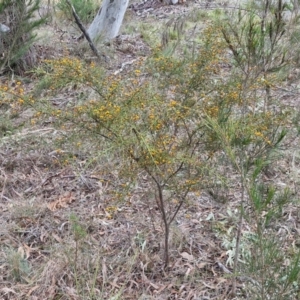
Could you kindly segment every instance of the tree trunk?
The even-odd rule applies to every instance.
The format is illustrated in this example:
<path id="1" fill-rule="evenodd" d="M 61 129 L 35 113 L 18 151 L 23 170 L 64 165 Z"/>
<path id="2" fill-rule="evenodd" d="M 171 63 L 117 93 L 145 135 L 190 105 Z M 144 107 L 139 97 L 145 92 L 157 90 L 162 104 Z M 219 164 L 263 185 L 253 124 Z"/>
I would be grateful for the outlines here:
<path id="1" fill-rule="evenodd" d="M 106 41 L 112 39 L 118 35 L 128 4 L 129 0 L 104 0 L 102 6 L 93 21 L 88 30 L 88 33 L 91 39 L 94 41 L 100 38 Z"/>
<path id="2" fill-rule="evenodd" d="M 10 28 L 3 24 L 0 24 L 0 34 L 4 34 L 10 31 Z"/>

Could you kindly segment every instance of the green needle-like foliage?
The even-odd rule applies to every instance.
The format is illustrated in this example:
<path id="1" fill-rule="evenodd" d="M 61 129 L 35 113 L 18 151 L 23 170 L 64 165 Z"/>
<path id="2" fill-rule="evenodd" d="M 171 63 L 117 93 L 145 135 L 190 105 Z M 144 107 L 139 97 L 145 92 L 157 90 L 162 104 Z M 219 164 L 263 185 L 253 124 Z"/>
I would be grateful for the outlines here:
<path id="1" fill-rule="evenodd" d="M 36 60 L 36 55 L 32 46 L 36 36 L 34 32 L 39 26 L 45 22 L 45 19 L 39 17 L 38 12 L 41 0 L 31 0 L 27 1 L 23 0 L 4 0 L 0 2 L 0 19 L 1 23 L 9 28 L 9 31 L 0 34 L 0 51 L 1 55 L 0 62 L 0 73 L 3 73 L 9 70 L 14 70 L 20 73 L 33 66 Z"/>

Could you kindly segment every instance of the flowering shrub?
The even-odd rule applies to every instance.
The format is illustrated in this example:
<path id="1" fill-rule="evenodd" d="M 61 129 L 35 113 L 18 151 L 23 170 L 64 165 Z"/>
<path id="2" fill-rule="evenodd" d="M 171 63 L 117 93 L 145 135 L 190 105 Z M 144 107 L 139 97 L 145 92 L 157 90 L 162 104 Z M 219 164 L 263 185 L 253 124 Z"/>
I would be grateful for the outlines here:
<path id="1" fill-rule="evenodd" d="M 26 104 L 34 104 L 34 100 L 32 96 L 30 95 L 26 95 L 25 90 L 24 92 L 24 87 L 21 81 L 11 83 L 7 82 L 0 83 L 0 108 L 3 112 L 7 112 L 8 111 L 12 114 L 14 114 L 19 113 Z"/>
<path id="2" fill-rule="evenodd" d="M 59 120 L 67 120 L 82 130 L 89 132 L 89 138 L 93 137 L 96 143 L 109 146 L 117 156 L 121 167 L 120 173 L 137 181 L 141 170 L 150 180 L 156 193 L 155 197 L 165 228 L 165 267 L 169 263 L 168 241 L 170 225 L 180 209 L 187 199 L 190 192 L 196 192 L 211 185 L 213 180 L 210 176 L 213 170 L 218 171 L 223 150 L 234 158 L 238 157 L 243 166 L 249 168 L 260 158 L 267 159 L 272 150 L 284 136 L 283 128 L 286 121 L 286 114 L 277 110 L 260 109 L 261 98 L 257 92 L 265 87 L 265 82 L 257 78 L 250 87 L 245 87 L 243 77 L 230 76 L 222 66 L 228 62 L 226 55 L 226 42 L 222 37 L 222 28 L 210 25 L 205 29 L 202 44 L 196 57 L 179 58 L 175 56 L 165 56 L 159 47 L 154 49 L 152 54 L 146 62 L 138 61 L 131 72 L 125 75 L 106 75 L 104 70 L 92 64 L 87 64 L 75 58 L 67 57 L 56 60 L 46 61 L 44 68 L 45 80 L 53 93 L 71 86 L 82 89 L 88 96 L 86 101 L 75 101 L 69 104 L 68 109 L 52 109 L 51 113 Z M 172 192 L 167 196 L 165 190 Z"/>

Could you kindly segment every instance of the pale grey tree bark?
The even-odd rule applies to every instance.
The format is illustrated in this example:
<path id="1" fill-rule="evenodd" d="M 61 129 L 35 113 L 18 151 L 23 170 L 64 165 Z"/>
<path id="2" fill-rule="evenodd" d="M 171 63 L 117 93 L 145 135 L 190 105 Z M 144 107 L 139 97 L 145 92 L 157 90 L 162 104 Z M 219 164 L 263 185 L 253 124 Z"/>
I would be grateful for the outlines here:
<path id="1" fill-rule="evenodd" d="M 118 35 L 128 4 L 129 0 L 104 0 L 102 6 L 87 31 L 91 39 L 94 41 L 100 38 L 106 41 L 112 39 Z"/>
<path id="2" fill-rule="evenodd" d="M 10 30 L 10 28 L 3 24 L 0 24 L 0 34 L 9 32 Z"/>

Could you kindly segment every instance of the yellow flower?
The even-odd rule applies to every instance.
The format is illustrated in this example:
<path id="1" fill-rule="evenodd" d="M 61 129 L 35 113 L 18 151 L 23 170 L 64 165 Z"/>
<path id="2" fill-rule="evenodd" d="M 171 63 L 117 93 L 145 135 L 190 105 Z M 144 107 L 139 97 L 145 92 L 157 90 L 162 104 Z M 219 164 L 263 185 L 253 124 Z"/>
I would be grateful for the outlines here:
<path id="1" fill-rule="evenodd" d="M 135 116 L 132 116 L 132 120 L 135 121 L 137 121 L 141 118 L 137 115 L 133 115 Z"/>
<path id="2" fill-rule="evenodd" d="M 172 107 L 175 107 L 177 104 L 178 103 L 174 100 L 171 100 L 169 105 Z"/>
<path id="3" fill-rule="evenodd" d="M 261 132 L 257 131 L 254 133 L 254 134 L 259 137 L 263 137 L 263 134 Z"/>

